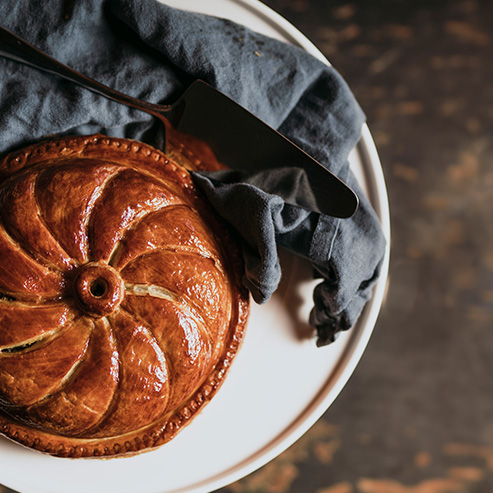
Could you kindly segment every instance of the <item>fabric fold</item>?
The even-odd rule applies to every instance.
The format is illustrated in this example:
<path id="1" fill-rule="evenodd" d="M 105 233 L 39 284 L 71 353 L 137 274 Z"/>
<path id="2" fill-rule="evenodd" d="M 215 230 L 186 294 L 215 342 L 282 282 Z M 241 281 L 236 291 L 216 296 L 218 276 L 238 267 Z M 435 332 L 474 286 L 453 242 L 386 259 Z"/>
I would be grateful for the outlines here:
<path id="1" fill-rule="evenodd" d="M 332 341 L 336 333 L 353 325 L 370 295 L 379 273 L 385 250 L 385 241 L 377 217 L 348 168 L 348 154 L 358 142 L 365 117 L 349 88 L 338 72 L 301 49 L 254 32 L 229 20 L 178 10 L 154 0 L 87 0 L 80 2 L 57 0 L 34 5 L 31 0 L 4 0 L 0 5 L 1 24 L 47 53 L 88 76 L 124 93 L 150 102 L 167 104 L 175 101 L 193 80 L 202 79 L 219 89 L 277 130 L 355 188 L 360 198 L 360 208 L 352 218 L 342 220 L 313 213 L 287 204 L 277 195 L 262 191 L 262 184 L 268 182 L 286 192 L 295 192 L 302 184 L 302 171 L 275 162 L 276 168 L 249 175 L 227 172 L 220 174 L 199 173 L 194 176 L 195 181 L 219 213 L 231 224 L 241 241 L 245 262 L 245 283 L 258 303 L 267 301 L 277 287 L 281 274 L 277 248 L 285 248 L 309 261 L 321 282 L 315 291 L 311 322 L 317 330 L 319 346 Z M 100 133 L 139 140 L 162 148 L 165 141 L 161 123 L 149 115 L 108 100 L 56 77 L 0 57 L 0 155 L 37 140 L 55 135 Z"/>

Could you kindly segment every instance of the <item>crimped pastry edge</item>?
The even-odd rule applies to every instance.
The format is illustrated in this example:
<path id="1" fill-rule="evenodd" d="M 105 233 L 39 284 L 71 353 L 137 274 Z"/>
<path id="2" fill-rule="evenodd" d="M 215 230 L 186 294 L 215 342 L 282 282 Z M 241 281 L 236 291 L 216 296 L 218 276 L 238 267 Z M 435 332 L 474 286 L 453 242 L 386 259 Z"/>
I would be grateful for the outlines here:
<path id="1" fill-rule="evenodd" d="M 57 435 L 37 429 L 17 421 L 0 411 L 0 434 L 26 447 L 58 457 L 73 458 L 98 458 L 127 457 L 156 448 L 172 440 L 203 408 L 219 390 L 242 343 L 249 313 L 249 294 L 242 282 L 243 262 L 239 248 L 232 239 L 228 229 L 196 191 L 188 170 L 216 169 L 223 167 L 210 153 L 203 162 L 199 155 L 205 150 L 203 144 L 187 136 L 187 153 L 182 162 L 188 169 L 176 162 L 180 157 L 182 150 L 180 133 L 173 133 L 172 157 L 149 145 L 138 141 L 100 135 L 65 137 L 40 141 L 13 152 L 4 157 L 0 163 L 0 184 L 22 170 L 61 157 L 90 157 L 102 148 L 123 164 L 130 158 L 138 162 L 148 158 L 155 164 L 164 166 L 181 180 L 181 185 L 188 192 L 191 202 L 200 201 L 205 207 L 201 214 L 208 225 L 214 227 L 221 237 L 220 245 L 228 262 L 229 271 L 233 274 L 233 291 L 235 303 L 223 352 L 213 370 L 203 383 L 189 399 L 173 412 L 163 416 L 153 424 L 132 432 L 114 437 L 87 439 Z M 143 169 L 137 164 L 137 169 Z"/>

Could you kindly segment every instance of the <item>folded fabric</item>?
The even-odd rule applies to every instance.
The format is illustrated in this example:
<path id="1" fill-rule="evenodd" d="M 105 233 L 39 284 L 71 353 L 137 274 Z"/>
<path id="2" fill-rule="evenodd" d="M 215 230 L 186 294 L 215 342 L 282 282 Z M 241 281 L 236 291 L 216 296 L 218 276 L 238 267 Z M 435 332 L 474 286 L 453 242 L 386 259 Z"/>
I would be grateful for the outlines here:
<path id="1" fill-rule="evenodd" d="M 38 4 L 29 0 L 3 0 L 0 4 L 0 24 L 75 69 L 117 90 L 150 102 L 167 103 L 173 102 L 194 79 L 202 79 L 224 92 L 293 141 L 351 185 L 360 196 L 360 208 L 352 218 L 341 220 L 307 211 L 287 204 L 278 196 L 261 190 L 263 182 L 289 188 L 296 186 L 296 169 L 282 167 L 245 177 L 233 172 L 194 174 L 195 181 L 216 209 L 237 231 L 242 240 L 245 263 L 245 283 L 258 303 L 265 302 L 277 288 L 281 275 L 277 247 L 283 247 L 309 260 L 321 282 L 316 288 L 310 321 L 317 330 L 319 346 L 332 342 L 335 334 L 352 326 L 358 317 L 378 277 L 385 248 L 385 241 L 377 218 L 348 167 L 347 156 L 359 139 L 364 115 L 344 81 L 336 71 L 300 49 L 253 32 L 228 20 L 177 10 L 153 0 L 54 0 Z M 164 145 L 162 125 L 149 115 L 113 102 L 61 79 L 12 61 L 0 59 L 0 154 L 51 135 L 89 134 L 98 132 L 112 136 L 137 139 L 159 147 Z"/>

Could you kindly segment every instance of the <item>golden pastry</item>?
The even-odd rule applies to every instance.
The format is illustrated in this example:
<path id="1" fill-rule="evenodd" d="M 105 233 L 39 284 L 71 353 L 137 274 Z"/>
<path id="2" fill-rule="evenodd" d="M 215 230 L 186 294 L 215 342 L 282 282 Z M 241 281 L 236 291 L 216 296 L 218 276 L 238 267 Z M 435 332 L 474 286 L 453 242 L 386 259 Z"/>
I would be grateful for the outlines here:
<path id="1" fill-rule="evenodd" d="M 187 169 L 215 168 L 219 167 L 206 145 L 173 134 L 168 155 L 140 142 L 97 135 L 89 137 L 80 136 L 38 143 L 4 157 L 0 165 L 0 433 L 22 444 L 53 455 L 71 457 L 115 456 L 133 454 L 162 445 L 172 439 L 216 393 L 241 343 L 248 313 L 248 295 L 241 283 L 243 268 L 239 250 L 226 228 L 196 190 Z"/>

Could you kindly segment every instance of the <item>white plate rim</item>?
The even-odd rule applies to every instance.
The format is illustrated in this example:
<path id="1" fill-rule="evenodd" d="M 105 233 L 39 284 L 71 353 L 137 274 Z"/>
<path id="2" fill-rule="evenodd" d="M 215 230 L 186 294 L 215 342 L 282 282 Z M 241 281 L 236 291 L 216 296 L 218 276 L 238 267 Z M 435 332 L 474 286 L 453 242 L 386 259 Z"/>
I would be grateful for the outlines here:
<path id="1" fill-rule="evenodd" d="M 363 171 L 369 198 L 381 222 L 383 231 L 388 243 L 380 278 L 375 287 L 373 297 L 366 305 L 356 325 L 351 330 L 350 340 L 335 372 L 329 376 L 324 392 L 319 393 L 306 408 L 305 412 L 280 435 L 256 453 L 246 458 L 235 466 L 202 481 L 183 488 L 171 490 L 175 493 L 194 493 L 214 491 L 242 478 L 263 466 L 283 452 L 304 434 L 321 416 L 329 407 L 348 381 L 363 354 L 372 333 L 385 297 L 387 283 L 390 254 L 390 215 L 387 192 L 382 168 L 376 148 L 368 126 L 364 124 L 362 131 L 362 137 L 356 148 L 357 157 L 363 164 Z M 323 55 L 309 39 L 283 17 L 258 0 L 223 0 L 232 4 L 237 4 L 247 8 L 277 29 L 286 40 L 298 45 L 314 56 L 323 61 L 329 63 Z M 191 0 L 197 4 L 197 12 L 205 0 Z M 173 0 L 161 0 L 171 4 Z M 17 485 L 13 484 L 8 485 L 15 489 Z"/>

